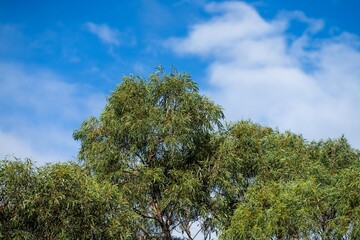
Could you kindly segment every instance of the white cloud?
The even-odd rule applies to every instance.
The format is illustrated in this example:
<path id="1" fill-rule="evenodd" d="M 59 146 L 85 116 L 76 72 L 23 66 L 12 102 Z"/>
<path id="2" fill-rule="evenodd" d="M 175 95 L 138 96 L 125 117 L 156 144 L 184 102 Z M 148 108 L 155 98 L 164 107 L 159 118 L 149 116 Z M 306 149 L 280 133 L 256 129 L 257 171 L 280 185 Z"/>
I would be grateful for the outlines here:
<path id="1" fill-rule="evenodd" d="M 0 62 L 0 97 L 2 117 L 0 119 L 0 159 L 8 155 L 12 155 L 23 158 L 30 157 L 40 164 L 57 161 L 65 161 L 76 157 L 79 144 L 72 139 L 72 133 L 74 129 L 80 127 L 81 122 L 88 117 L 92 115 L 98 116 L 105 103 L 105 96 L 101 94 L 91 92 L 90 88 L 84 85 L 69 83 L 59 75 L 46 69 L 42 69 L 13 63 L 8 63 Z"/>
<path id="2" fill-rule="evenodd" d="M 360 109 L 357 105 L 360 101 L 360 55 L 359 46 L 360 42 L 357 36 L 345 33 L 335 37 L 316 39 L 314 35 L 322 29 L 324 24 L 322 20 L 312 19 L 299 12 L 292 12 L 280 13 L 274 20 L 266 20 L 259 15 L 255 8 L 241 2 L 210 3 L 206 10 L 213 15 L 211 19 L 191 26 L 188 35 L 183 38 L 173 38 L 168 40 L 166 44 L 172 48 L 177 54 L 198 56 L 208 60 L 207 77 L 211 87 L 207 93 L 213 97 L 215 101 L 224 107 L 228 120 L 249 119 L 284 130 L 289 129 L 295 132 L 303 134 L 307 139 L 334 138 L 344 134 L 356 148 L 360 148 Z M 300 21 L 308 26 L 300 36 L 291 35 L 286 31 L 293 21 Z"/>
<path id="3" fill-rule="evenodd" d="M 32 143 L 27 140 L 29 139 L 23 139 L 19 136 L 13 133 L 7 133 L 0 130 L 0 149 L 1 157 L 0 159 L 16 157 L 17 158 L 23 158 L 21 159 L 29 158 L 41 165 L 45 163 L 56 162 L 73 159 L 68 156 L 66 152 L 54 151 L 44 149 L 40 151 L 35 149 Z"/>
<path id="4" fill-rule="evenodd" d="M 120 40 L 120 32 L 117 30 L 109 27 L 108 25 L 104 24 L 97 24 L 90 22 L 86 23 L 87 30 L 89 31 L 97 36 L 100 40 L 106 44 L 118 46 L 116 45 L 120 45 L 121 41 Z"/>

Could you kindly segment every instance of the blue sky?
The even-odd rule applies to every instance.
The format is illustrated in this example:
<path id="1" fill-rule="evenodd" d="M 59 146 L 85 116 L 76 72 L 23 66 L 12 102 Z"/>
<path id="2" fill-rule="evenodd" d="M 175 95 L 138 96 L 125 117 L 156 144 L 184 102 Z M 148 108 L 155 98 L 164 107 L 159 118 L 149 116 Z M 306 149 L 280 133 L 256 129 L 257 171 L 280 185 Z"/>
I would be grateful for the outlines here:
<path id="1" fill-rule="evenodd" d="M 307 140 L 335 138 L 344 133 L 354 147 L 360 148 L 360 21 L 358 13 L 360 2 L 353 0 L 330 0 L 324 1 L 296 0 L 230 1 L 184 0 L 180 1 L 150 0 L 117 1 L 25 1 L 1 0 L 0 8 L 0 156 L 30 157 L 40 164 L 58 161 L 75 160 L 79 144 L 72 140 L 72 132 L 80 126 L 82 121 L 91 116 L 98 116 L 106 103 L 106 98 L 121 80 L 122 76 L 132 73 L 145 76 L 153 71 L 155 66 L 161 64 L 168 70 L 172 64 L 179 70 L 189 72 L 198 84 L 202 92 L 223 106 L 228 120 L 232 121 L 249 118 L 258 123 L 303 134 Z"/>

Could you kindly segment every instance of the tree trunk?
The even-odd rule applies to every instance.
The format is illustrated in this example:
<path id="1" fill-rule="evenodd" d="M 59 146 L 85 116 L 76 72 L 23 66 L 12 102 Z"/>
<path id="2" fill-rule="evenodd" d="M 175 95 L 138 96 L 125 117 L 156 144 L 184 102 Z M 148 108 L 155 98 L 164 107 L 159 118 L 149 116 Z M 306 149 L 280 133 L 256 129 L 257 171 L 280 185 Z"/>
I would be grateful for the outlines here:
<path id="1" fill-rule="evenodd" d="M 171 231 L 170 232 L 170 227 L 167 223 L 163 218 L 163 214 L 161 210 L 159 209 L 158 204 L 156 200 L 153 200 L 152 207 L 152 209 L 156 217 L 156 219 L 159 223 L 161 227 L 162 232 L 161 236 L 162 235 L 163 240 L 172 240 Z"/>
<path id="2" fill-rule="evenodd" d="M 169 226 L 164 225 L 162 229 L 163 231 L 163 239 L 166 240 L 172 240 L 172 238 L 170 230 L 168 227 Z"/>

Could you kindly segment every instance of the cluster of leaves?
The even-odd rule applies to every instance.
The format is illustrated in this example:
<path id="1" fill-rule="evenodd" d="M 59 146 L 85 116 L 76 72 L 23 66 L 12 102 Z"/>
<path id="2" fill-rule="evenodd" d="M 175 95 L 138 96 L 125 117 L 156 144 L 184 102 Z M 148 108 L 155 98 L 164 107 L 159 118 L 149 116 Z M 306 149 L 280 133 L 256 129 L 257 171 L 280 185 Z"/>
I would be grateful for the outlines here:
<path id="1" fill-rule="evenodd" d="M 104 181 L 100 181 L 90 176 L 80 166 L 71 163 L 59 164 L 37 167 L 29 160 L 23 162 L 19 160 L 13 161 L 2 160 L 0 166 L 0 239 L 126 239 L 129 235 L 129 227 L 132 219 L 129 215 L 121 194 L 116 186 Z"/>
<path id="2" fill-rule="evenodd" d="M 283 133 L 276 131 L 268 131 L 267 134 L 252 134 L 251 141 L 258 147 L 246 149 L 254 149 L 253 155 L 244 162 L 237 160 L 240 167 L 244 165 L 251 168 L 250 172 L 254 173 L 250 178 L 251 182 L 242 200 L 238 202 L 236 209 L 231 218 L 231 223 L 223 235 L 223 239 L 357 239 L 360 235 L 360 199 L 359 195 L 360 189 L 360 152 L 351 148 L 344 137 L 334 140 L 307 143 L 301 136 L 289 132 Z M 244 147 L 243 134 L 248 127 L 257 125 L 242 122 L 233 126 L 233 135 L 238 136 L 233 140 Z M 259 133 L 264 132 L 265 129 L 258 126 Z M 236 157 L 241 155 L 234 147 Z"/>
<path id="3" fill-rule="evenodd" d="M 172 71 L 169 75 L 161 69 L 146 79 L 132 75 L 125 77 L 108 99 L 108 103 L 99 119 L 89 117 L 74 134 L 74 138 L 82 143 L 79 154 L 80 166 L 72 163 L 50 165 L 38 168 L 34 167 L 31 162 L 14 162 L 2 161 L 0 169 L 0 235 L 21 239 L 196 239 L 201 235 L 203 239 L 211 239 L 216 235 L 222 239 L 360 239 L 360 153 L 349 145 L 344 137 L 334 140 L 308 142 L 301 136 L 289 132 L 285 133 L 247 121 L 224 124 L 222 109 L 207 98 L 199 94 L 197 87 L 188 74 Z"/>

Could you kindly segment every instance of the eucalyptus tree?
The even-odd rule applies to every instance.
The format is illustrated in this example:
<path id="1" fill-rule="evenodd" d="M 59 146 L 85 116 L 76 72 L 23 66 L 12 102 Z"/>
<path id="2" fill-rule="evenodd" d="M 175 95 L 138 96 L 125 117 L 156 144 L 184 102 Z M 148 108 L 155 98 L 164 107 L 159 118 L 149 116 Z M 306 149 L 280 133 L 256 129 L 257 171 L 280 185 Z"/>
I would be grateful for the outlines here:
<path id="1" fill-rule="evenodd" d="M 197 86 L 186 73 L 180 73 L 175 70 L 168 74 L 160 69 L 146 78 L 132 75 L 124 77 L 122 81 L 112 93 L 104 110 L 99 119 L 91 118 L 85 121 L 79 130 L 74 132 L 74 138 L 81 141 L 81 148 L 79 154 L 79 158 L 92 173 L 117 185 L 132 206 L 134 212 L 140 219 L 136 224 L 137 230 L 132 237 L 140 239 L 171 239 L 180 234 L 191 240 L 200 232 L 206 236 L 210 226 L 209 221 L 212 216 L 208 213 L 206 205 L 210 195 L 208 186 L 210 175 L 208 166 L 216 149 L 214 134 L 216 129 L 221 129 L 222 109 L 207 98 L 199 93 Z M 195 233 L 193 225 L 199 225 Z"/>
<path id="2" fill-rule="evenodd" d="M 104 181 L 100 181 L 90 176 L 79 166 L 71 163 L 55 164 L 40 167 L 36 167 L 30 160 L 22 161 L 15 161 L 1 160 L 0 165 L 0 239 L 108 239 L 128 239 L 132 231 L 130 222 L 134 219 L 128 211 L 124 201 L 116 186 Z"/>
<path id="3" fill-rule="evenodd" d="M 258 165 L 258 172 L 244 196 L 243 200 L 239 202 L 231 219 L 231 223 L 222 236 L 223 239 L 358 239 L 360 235 L 359 229 L 360 209 L 360 199 L 359 195 L 360 187 L 360 155 L 359 151 L 351 148 L 344 137 L 338 139 L 309 143 L 300 136 L 287 132 L 282 134 L 275 131 L 262 140 L 263 152 Z"/>

